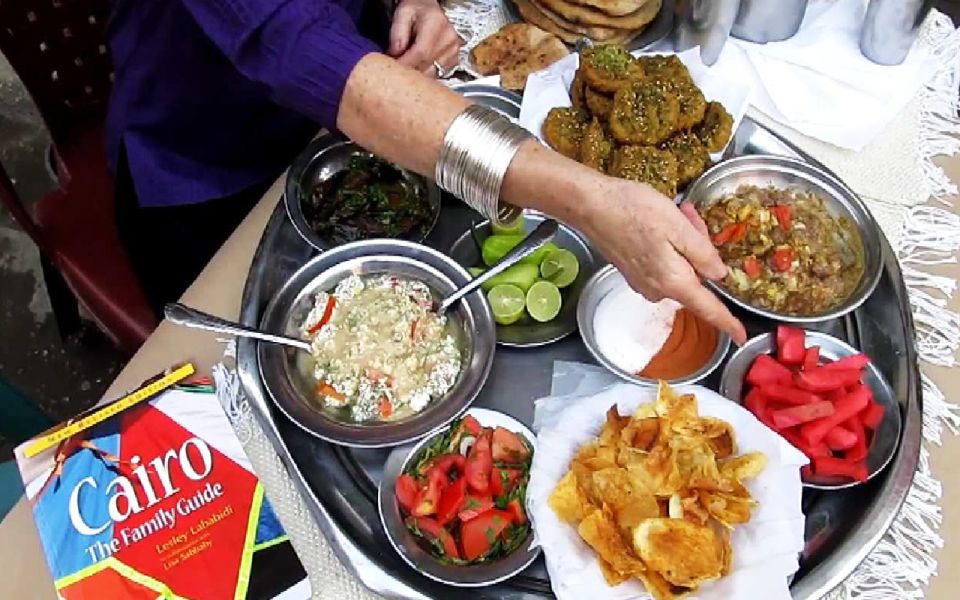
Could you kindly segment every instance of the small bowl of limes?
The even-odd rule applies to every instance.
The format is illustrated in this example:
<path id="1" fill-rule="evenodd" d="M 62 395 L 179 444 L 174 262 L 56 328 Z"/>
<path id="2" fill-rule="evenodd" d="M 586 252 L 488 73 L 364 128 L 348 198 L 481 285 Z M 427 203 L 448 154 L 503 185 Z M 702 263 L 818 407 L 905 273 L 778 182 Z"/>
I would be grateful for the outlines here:
<path id="1" fill-rule="evenodd" d="M 532 254 L 485 283 L 483 287 L 497 323 L 497 343 L 512 347 L 533 347 L 548 344 L 563 338 L 577 329 L 576 311 L 578 298 L 586 282 L 597 269 L 597 258 L 584 237 L 561 223 L 554 239 Z M 489 221 L 478 222 L 452 245 L 449 255 L 476 277 L 503 257 L 546 218 L 541 213 L 527 212 L 511 224 L 491 227 Z"/>

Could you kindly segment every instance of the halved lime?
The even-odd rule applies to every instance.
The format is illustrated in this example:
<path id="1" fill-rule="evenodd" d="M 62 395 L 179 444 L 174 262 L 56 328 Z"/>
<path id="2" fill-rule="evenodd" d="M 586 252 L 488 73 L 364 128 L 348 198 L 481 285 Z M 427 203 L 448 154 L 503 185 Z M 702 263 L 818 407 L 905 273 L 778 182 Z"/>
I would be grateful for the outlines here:
<path id="1" fill-rule="evenodd" d="M 559 288 L 564 288 L 572 284 L 576 279 L 579 273 L 579 263 L 577 257 L 571 251 L 564 249 L 559 249 L 551 252 L 545 256 L 543 261 L 540 265 L 540 275 L 546 280 L 554 284 Z"/>
<path id="2" fill-rule="evenodd" d="M 525 293 L 539 278 L 539 271 L 537 266 L 520 263 L 507 269 L 503 272 L 493 277 L 482 286 L 484 290 L 488 291 L 499 285 L 508 284 L 517 286 Z"/>
<path id="3" fill-rule="evenodd" d="M 507 235 L 520 235 L 524 234 L 524 217 L 521 215 L 511 222 L 502 224 L 491 223 L 491 230 L 494 235 L 504 234 Z"/>
<path id="4" fill-rule="evenodd" d="M 533 319 L 539 322 L 547 322 L 553 319 L 558 315 L 562 305 L 562 300 L 560 292 L 556 285 L 548 281 L 538 281 L 531 286 L 526 295 L 526 303 L 527 311 Z"/>
<path id="5" fill-rule="evenodd" d="M 520 319 L 524 312 L 525 304 L 524 291 L 515 285 L 509 284 L 502 284 L 494 287 L 489 291 L 487 297 L 496 321 L 499 325 L 510 325 Z"/>

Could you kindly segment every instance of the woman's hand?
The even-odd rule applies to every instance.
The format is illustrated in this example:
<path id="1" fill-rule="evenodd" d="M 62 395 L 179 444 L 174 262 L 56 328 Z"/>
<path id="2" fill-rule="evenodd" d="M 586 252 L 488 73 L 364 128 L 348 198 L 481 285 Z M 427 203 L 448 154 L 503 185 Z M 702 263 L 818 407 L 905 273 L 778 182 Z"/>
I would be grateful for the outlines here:
<path id="1" fill-rule="evenodd" d="M 434 62 L 438 64 L 445 70 L 450 70 L 458 64 L 458 54 L 463 41 L 449 22 L 436 0 L 401 0 L 395 11 L 390 33 L 389 55 L 397 59 L 400 63 L 413 68 L 433 77 L 439 76 Z"/>
<path id="2" fill-rule="evenodd" d="M 672 201 L 647 186 L 628 181 L 603 177 L 587 192 L 590 209 L 583 215 L 585 223 L 579 226 L 600 250 L 604 256 L 622 272 L 631 286 L 651 301 L 657 301 L 665 297 L 674 299 L 707 321 L 730 334 L 735 343 L 741 344 L 746 341 L 745 329 L 720 300 L 702 284 L 701 278 L 719 280 L 726 275 L 727 269 L 709 239 L 705 225 L 692 205 L 686 204 L 678 210 Z"/>

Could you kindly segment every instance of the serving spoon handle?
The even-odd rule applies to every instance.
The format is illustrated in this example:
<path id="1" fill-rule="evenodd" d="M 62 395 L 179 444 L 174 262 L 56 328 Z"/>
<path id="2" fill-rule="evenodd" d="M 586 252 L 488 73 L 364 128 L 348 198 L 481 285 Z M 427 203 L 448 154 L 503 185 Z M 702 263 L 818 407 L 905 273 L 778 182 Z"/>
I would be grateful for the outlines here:
<path id="1" fill-rule="evenodd" d="M 558 230 L 558 222 L 553 219 L 545 219 L 525 238 L 514 248 L 487 270 L 442 300 L 438 309 L 438 314 L 443 314 L 454 304 L 489 280 L 536 251 L 553 238 Z"/>
<path id="2" fill-rule="evenodd" d="M 308 352 L 312 350 L 310 342 L 299 339 L 268 333 L 233 322 L 187 306 L 180 303 L 170 303 L 165 305 L 164 312 L 166 319 L 175 324 L 182 326 L 255 339 L 266 342 L 275 343 L 292 347 Z"/>

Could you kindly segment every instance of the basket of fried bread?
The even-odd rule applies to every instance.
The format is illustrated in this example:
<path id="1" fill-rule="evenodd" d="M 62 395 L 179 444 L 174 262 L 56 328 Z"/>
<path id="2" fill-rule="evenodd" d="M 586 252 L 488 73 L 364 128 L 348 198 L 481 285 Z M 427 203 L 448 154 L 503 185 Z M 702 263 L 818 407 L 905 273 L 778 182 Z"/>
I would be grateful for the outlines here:
<path id="1" fill-rule="evenodd" d="M 659 55 L 634 55 L 619 46 L 599 46 L 583 50 L 578 56 L 559 61 L 546 71 L 530 76 L 520 123 L 561 154 L 610 175 L 645 182 L 670 198 L 682 191 L 711 166 L 726 146 L 747 104 L 749 89 L 741 83 L 725 81 L 701 64 L 695 53 Z M 546 98 L 555 102 L 553 106 L 542 106 Z M 559 93 L 569 102 L 556 103 Z"/>
<path id="2" fill-rule="evenodd" d="M 738 405 L 699 385 L 672 389 L 662 382 L 658 390 L 619 383 L 591 396 L 576 398 L 547 398 L 537 402 L 538 414 L 552 403 L 565 407 L 538 432 L 538 452 L 532 467 L 527 502 L 537 541 L 543 548 L 553 590 L 560 600 L 650 598 L 661 600 L 680 598 L 766 599 L 790 598 L 788 579 L 798 568 L 798 556 L 804 546 L 804 519 L 801 509 L 800 469 L 808 459 Z"/>

